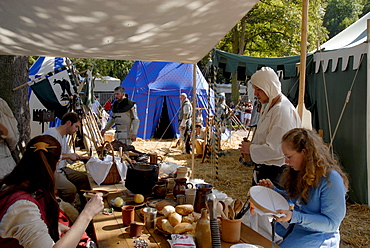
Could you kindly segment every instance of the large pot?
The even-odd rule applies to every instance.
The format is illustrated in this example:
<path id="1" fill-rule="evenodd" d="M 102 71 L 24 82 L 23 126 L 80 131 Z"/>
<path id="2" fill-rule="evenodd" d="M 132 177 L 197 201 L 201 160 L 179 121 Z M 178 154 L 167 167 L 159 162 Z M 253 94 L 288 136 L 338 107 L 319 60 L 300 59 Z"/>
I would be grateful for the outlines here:
<path id="1" fill-rule="evenodd" d="M 152 193 L 152 189 L 154 186 L 158 181 L 158 166 L 150 165 L 152 164 L 142 163 L 134 163 L 133 168 L 129 167 L 128 166 L 125 184 L 125 187 L 133 193 L 138 194 L 148 195 Z"/>

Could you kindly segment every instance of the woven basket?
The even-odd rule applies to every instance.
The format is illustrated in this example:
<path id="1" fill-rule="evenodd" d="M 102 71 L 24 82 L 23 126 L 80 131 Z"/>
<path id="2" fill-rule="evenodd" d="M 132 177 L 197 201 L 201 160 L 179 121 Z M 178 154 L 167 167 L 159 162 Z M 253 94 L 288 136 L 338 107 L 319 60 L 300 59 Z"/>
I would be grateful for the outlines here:
<path id="1" fill-rule="evenodd" d="M 106 141 L 103 145 L 102 155 L 104 152 L 104 150 L 107 150 L 107 154 L 111 153 L 110 154 L 112 157 L 112 165 L 106 177 L 102 183 L 103 184 L 115 184 L 121 181 L 121 177 L 118 170 L 117 165 L 115 161 L 114 151 L 112 146 L 111 143 Z"/>

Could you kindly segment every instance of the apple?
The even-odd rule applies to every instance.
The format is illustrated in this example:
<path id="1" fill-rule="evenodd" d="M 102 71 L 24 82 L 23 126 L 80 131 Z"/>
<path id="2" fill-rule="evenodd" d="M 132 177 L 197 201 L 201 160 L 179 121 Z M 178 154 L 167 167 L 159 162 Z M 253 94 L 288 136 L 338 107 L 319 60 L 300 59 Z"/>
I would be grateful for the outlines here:
<path id="1" fill-rule="evenodd" d="M 134 197 L 134 202 L 138 204 L 145 202 L 144 201 L 144 196 L 140 194 L 135 194 Z"/>
<path id="2" fill-rule="evenodd" d="M 120 207 L 123 206 L 124 202 L 124 200 L 120 197 L 116 197 L 114 200 L 114 204 L 116 207 Z"/>

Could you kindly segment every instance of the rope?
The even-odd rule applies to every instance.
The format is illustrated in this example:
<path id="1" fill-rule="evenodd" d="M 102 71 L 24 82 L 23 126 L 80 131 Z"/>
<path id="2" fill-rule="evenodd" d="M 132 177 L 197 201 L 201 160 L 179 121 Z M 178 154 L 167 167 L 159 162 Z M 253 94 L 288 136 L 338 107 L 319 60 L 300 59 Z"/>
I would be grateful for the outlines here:
<path id="1" fill-rule="evenodd" d="M 352 81 L 349 91 L 348 91 L 346 99 L 344 104 L 340 115 L 335 129 L 333 135 L 333 136 L 330 142 L 330 147 L 332 147 L 332 144 L 336 135 L 340 123 L 344 114 L 345 109 L 347 105 L 349 102 L 352 90 L 356 79 L 359 71 L 359 68 L 357 68 L 354 78 Z M 361 56 L 361 59 L 359 65 L 361 64 L 364 56 Z M 367 50 L 368 42 L 365 48 L 365 49 L 366 50 Z"/>
<path id="2" fill-rule="evenodd" d="M 219 145 L 220 137 L 220 119 L 219 121 L 217 114 L 218 110 L 217 103 L 215 106 L 215 113 L 214 117 L 216 126 L 214 150 L 215 168 L 215 178 L 216 180 L 220 179 L 218 178 L 219 160 L 218 153 L 220 149 Z M 216 85 L 217 79 L 217 74 L 216 67 L 214 64 L 213 68 L 213 72 L 212 83 L 214 88 L 214 92 L 217 92 L 217 83 Z"/>
<path id="3" fill-rule="evenodd" d="M 329 105 L 327 90 L 326 80 L 324 72 L 323 64 L 321 63 L 322 59 L 322 51 L 320 48 L 320 57 L 321 69 L 323 77 L 325 94 L 326 106 L 327 111 L 328 115 L 328 122 L 329 128 L 330 142 L 329 147 L 331 150 L 333 156 L 334 151 L 333 147 L 333 143 L 336 135 L 347 105 L 349 103 L 352 90 L 358 74 L 359 70 L 359 68 L 357 68 L 356 72 L 353 79 L 350 87 L 347 93 L 347 95 L 339 117 L 335 128 L 333 133 L 332 134 L 330 118 Z M 361 56 L 361 61 L 360 59 L 359 65 L 362 63 L 364 56 Z M 364 49 L 363 55 L 367 49 L 368 45 L 369 44 L 367 44 Z"/>

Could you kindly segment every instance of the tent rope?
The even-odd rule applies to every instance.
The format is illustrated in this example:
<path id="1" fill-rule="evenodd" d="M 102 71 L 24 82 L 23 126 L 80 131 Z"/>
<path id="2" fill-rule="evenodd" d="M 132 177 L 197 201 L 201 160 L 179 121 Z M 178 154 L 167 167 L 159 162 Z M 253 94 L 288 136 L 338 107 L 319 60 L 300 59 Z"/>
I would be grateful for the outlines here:
<path id="1" fill-rule="evenodd" d="M 325 94 L 326 105 L 328 116 L 328 120 L 329 130 L 330 140 L 329 147 L 331 150 L 333 156 L 333 143 L 336 135 L 343 116 L 347 105 L 349 103 L 353 87 L 355 83 L 359 70 L 359 68 L 356 68 L 356 71 L 350 87 L 347 93 L 346 98 L 343 105 L 340 116 L 339 117 L 335 128 L 333 133 L 332 134 L 331 127 L 330 117 L 329 106 L 329 102 L 328 97 L 326 80 L 324 72 L 323 63 L 321 63 L 322 59 L 322 51 L 320 48 L 320 62 L 321 70 L 323 77 L 324 86 Z M 367 49 L 368 45 L 368 44 L 364 47 L 364 52 L 361 54 L 364 54 Z M 362 63 L 364 56 L 362 55 L 360 60 L 359 65 Z"/>
<path id="2" fill-rule="evenodd" d="M 333 136 L 330 142 L 330 147 L 331 147 L 335 137 L 343 116 L 346 107 L 349 102 L 351 96 L 352 90 L 358 74 L 359 70 L 359 68 L 357 68 L 349 90 L 346 97 L 342 110 L 337 123 L 336 127 L 334 131 Z M 364 56 L 362 54 L 359 65 L 361 64 Z M 365 49 L 367 50 L 368 42 Z"/>

